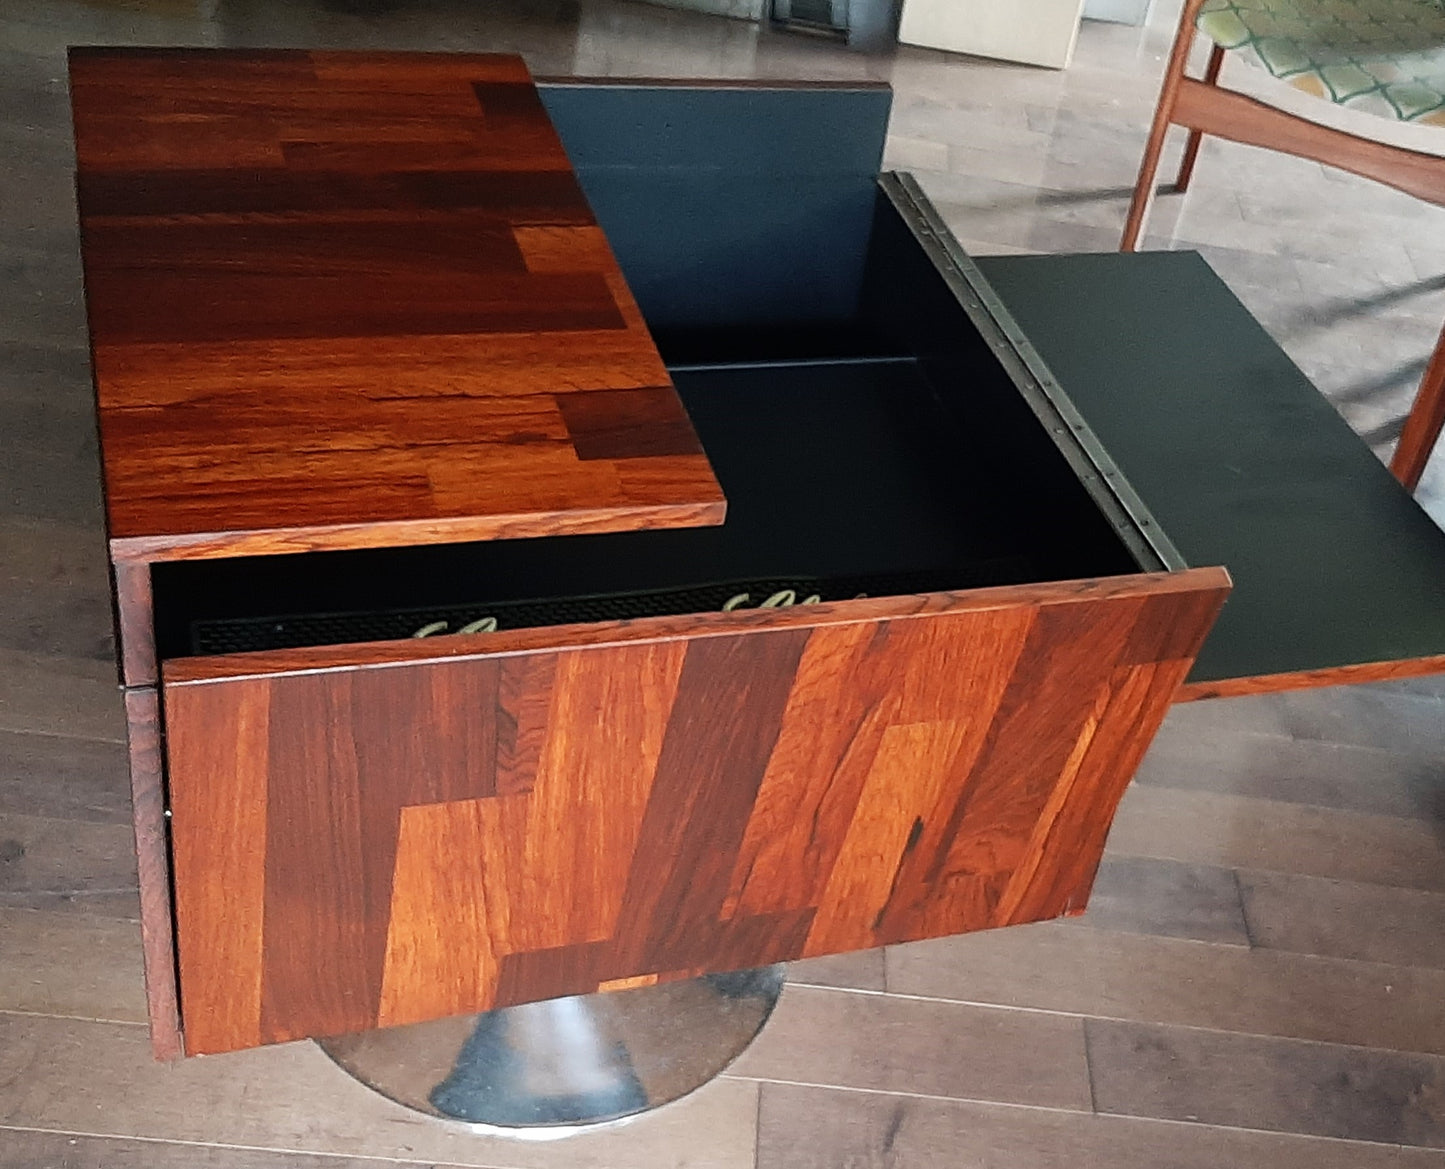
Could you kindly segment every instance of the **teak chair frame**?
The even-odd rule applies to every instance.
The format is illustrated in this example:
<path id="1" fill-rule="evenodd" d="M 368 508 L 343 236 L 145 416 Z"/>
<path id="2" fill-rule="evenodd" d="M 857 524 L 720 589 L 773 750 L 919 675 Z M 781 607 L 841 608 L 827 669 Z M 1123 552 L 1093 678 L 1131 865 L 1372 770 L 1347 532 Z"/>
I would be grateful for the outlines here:
<path id="1" fill-rule="evenodd" d="M 1445 158 L 1369 139 L 1311 121 L 1218 85 L 1226 49 L 1214 44 L 1202 80 L 1187 76 L 1185 70 L 1197 32 L 1196 17 L 1205 0 L 1185 0 L 1128 214 L 1119 250 L 1127 252 L 1136 250 L 1155 191 L 1155 181 L 1167 132 L 1172 124 L 1188 128 L 1189 135 L 1173 190 L 1184 193 L 1192 177 L 1203 135 L 1207 134 L 1245 144 L 1284 152 L 1372 179 L 1431 203 L 1445 207 Z M 1412 492 L 1417 486 L 1445 421 L 1445 333 L 1441 333 L 1404 426 L 1389 469 Z"/>

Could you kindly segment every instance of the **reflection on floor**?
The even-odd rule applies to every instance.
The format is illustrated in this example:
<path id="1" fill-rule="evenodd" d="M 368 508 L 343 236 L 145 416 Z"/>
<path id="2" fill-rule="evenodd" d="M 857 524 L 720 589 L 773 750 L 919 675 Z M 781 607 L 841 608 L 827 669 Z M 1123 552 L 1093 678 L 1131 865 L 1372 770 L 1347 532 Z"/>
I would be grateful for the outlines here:
<path id="1" fill-rule="evenodd" d="M 1150 29 L 1086 25 L 1074 67 L 1061 74 L 905 50 L 884 59 L 848 54 L 829 43 L 616 0 L 352 0 L 53 0 L 0 12 L 0 642 L 0 1169 L 106 1166 L 347 1169 L 380 1163 L 589 1167 L 1100 1166 L 1445 1167 L 1445 684 L 1424 682 L 1178 707 L 1122 808 L 1093 906 L 1086 918 L 801 965 L 762 1041 L 727 1076 L 688 1101 L 618 1131 L 545 1147 L 495 1142 L 421 1121 L 371 1096 L 306 1043 L 159 1068 L 146 1056 L 120 715 L 109 663 L 108 612 L 73 209 L 62 49 L 73 42 L 520 49 L 539 73 L 890 78 L 898 91 L 889 163 L 914 171 L 973 250 L 1107 250 L 1115 245 L 1177 4 L 1164 2 Z M 1445 312 L 1445 212 L 1307 163 L 1211 142 L 1189 198 L 1161 199 L 1148 246 L 1198 247 L 1360 431 L 1385 453 Z M 1425 497 L 1445 519 L 1445 456 L 1435 459 Z"/>

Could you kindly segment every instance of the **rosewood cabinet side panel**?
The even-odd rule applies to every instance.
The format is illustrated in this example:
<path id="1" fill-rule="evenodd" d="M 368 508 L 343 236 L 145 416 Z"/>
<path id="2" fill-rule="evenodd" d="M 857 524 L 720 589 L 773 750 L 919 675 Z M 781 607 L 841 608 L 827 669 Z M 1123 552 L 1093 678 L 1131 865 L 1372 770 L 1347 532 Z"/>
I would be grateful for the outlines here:
<path id="1" fill-rule="evenodd" d="M 144 561 L 112 560 L 112 573 L 115 626 L 121 684 L 127 687 L 155 687 L 158 680 L 158 667 L 155 645 L 151 564 Z"/>
<path id="2" fill-rule="evenodd" d="M 154 688 L 127 690 L 124 696 L 129 756 L 141 915 L 142 942 L 148 1012 L 153 1052 L 159 1060 L 178 1059 L 183 1053 L 178 1002 L 170 874 L 167 847 L 162 749 L 159 716 L 159 694 Z"/>
<path id="3" fill-rule="evenodd" d="M 1117 801 L 1224 597 L 1225 574 L 1210 569 L 1100 596 L 1057 590 L 1051 599 L 895 617 L 543 649 L 504 655 L 166 684 L 180 960 L 188 1051 L 199 1053 L 396 1024 L 597 989 L 626 980 L 675 978 L 1053 916 L 1082 909 Z"/>

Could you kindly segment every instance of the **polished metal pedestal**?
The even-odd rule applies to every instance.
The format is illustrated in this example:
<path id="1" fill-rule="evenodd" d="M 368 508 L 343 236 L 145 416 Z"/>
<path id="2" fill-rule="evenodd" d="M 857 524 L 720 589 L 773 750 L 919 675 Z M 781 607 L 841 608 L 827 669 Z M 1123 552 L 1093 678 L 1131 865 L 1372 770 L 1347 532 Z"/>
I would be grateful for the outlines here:
<path id="1" fill-rule="evenodd" d="M 341 1068 L 382 1095 L 425 1114 L 517 1136 L 545 1139 L 624 1120 L 683 1097 L 721 1073 L 754 1039 L 770 1015 L 783 985 L 783 966 L 772 967 L 524 1005 L 473 1015 L 320 1040 L 319 1045 Z"/>

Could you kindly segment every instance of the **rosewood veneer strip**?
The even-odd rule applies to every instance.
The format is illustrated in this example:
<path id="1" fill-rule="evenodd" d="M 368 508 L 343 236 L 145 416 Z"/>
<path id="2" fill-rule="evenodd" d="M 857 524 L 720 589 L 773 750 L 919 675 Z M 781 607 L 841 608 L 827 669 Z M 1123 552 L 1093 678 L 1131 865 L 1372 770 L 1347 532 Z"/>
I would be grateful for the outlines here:
<path id="1" fill-rule="evenodd" d="M 505 884 L 485 881 L 485 875 L 508 864 L 504 842 L 516 834 L 509 822 L 526 814 L 526 801 L 517 795 L 503 799 L 483 799 L 401 808 L 396 863 L 376 1024 L 383 1027 L 430 1020 L 465 1011 L 468 1004 L 495 998 L 501 963 L 494 940 L 507 936 L 510 915 Z M 474 864 L 437 865 L 437 856 L 474 858 Z"/>
<path id="2" fill-rule="evenodd" d="M 146 991 L 152 1050 L 158 1060 L 175 1060 L 184 1054 L 178 997 L 168 850 L 168 839 L 158 692 L 153 689 L 127 690 L 124 699 L 128 727 L 129 757 Z"/>
<path id="3" fill-rule="evenodd" d="M 233 1045 L 255 1045 L 261 1041 L 263 922 L 267 874 L 267 814 L 270 705 L 260 693 L 237 693 L 224 709 L 210 710 L 203 722 L 172 714 L 172 703 L 166 702 L 171 786 L 172 850 L 176 922 L 194 921 L 188 946 L 178 932 L 178 966 L 186 997 L 184 1025 L 188 1053 L 204 1053 L 224 1037 Z M 175 758 L 190 758 L 213 774 L 224 774 L 225 782 L 199 785 L 176 781 Z M 206 916 L 203 906 L 226 906 L 221 914 Z"/>
<path id="4" fill-rule="evenodd" d="M 1366 663 L 1307 671 L 1184 683 L 1175 694 L 1175 701 L 1179 702 L 1374 682 L 1425 676 L 1445 672 L 1445 654 L 1417 658 Z"/>
<path id="5" fill-rule="evenodd" d="M 1252 97 L 1186 77 L 1179 80 L 1178 97 L 1170 118 L 1174 123 L 1223 139 L 1279 150 L 1381 182 L 1427 202 L 1441 204 L 1445 158 L 1366 139 L 1313 122 L 1268 105 Z"/>
<path id="6" fill-rule="evenodd" d="M 562 534 L 590 534 L 720 524 L 726 512 L 723 501 L 705 504 L 651 505 L 623 503 L 613 507 L 572 508 L 547 514 L 534 512 L 424 521 L 372 521 L 302 529 L 288 528 L 247 532 L 244 536 L 228 532 L 197 533 L 181 539 L 123 539 L 111 541 L 112 556 L 118 561 L 205 559 L 315 551 L 335 551 L 373 547 L 539 537 Z M 702 459 L 694 472 L 688 467 L 669 476 L 670 483 L 698 483 L 712 475 Z"/>
<path id="7" fill-rule="evenodd" d="M 931 725 L 949 716 L 944 709 L 919 710 L 918 692 L 950 688 L 957 708 L 976 711 L 981 726 L 997 704 L 997 690 L 1009 675 L 1033 617 L 1029 610 L 1002 610 L 973 625 L 970 641 L 957 649 L 977 661 L 981 651 L 996 655 L 999 669 L 981 674 L 950 675 L 950 641 L 933 636 L 928 623 L 893 624 L 887 639 L 879 639 L 870 625 L 825 627 L 813 631 L 785 712 L 783 731 L 771 759 L 738 860 L 726 912 L 767 913 L 785 907 L 777 898 L 792 889 L 807 903 L 819 903 L 839 852 L 847 847 L 846 833 L 890 725 L 902 719 Z M 909 709 L 904 715 L 895 677 L 905 670 L 911 677 Z M 851 686 L 837 687 L 838 675 L 853 679 Z"/>
<path id="8" fill-rule="evenodd" d="M 636 851 L 689 647 L 686 641 L 634 644 L 604 653 L 557 655 L 536 777 L 526 823 L 526 839 L 538 842 L 538 850 L 525 850 L 513 882 L 532 910 L 517 915 L 511 926 L 514 951 L 544 951 L 613 935 L 622 912 L 629 860 Z"/>
<path id="9" fill-rule="evenodd" d="M 128 686 L 154 686 L 158 676 L 154 632 L 151 567 L 149 563 L 115 559 L 112 564 L 112 575 L 116 621 L 116 645 L 122 683 Z"/>
<path id="10" fill-rule="evenodd" d="M 787 700 L 811 631 L 805 627 L 689 642 L 656 763 L 653 783 L 634 845 L 619 916 L 613 932 L 618 944 L 614 960 L 631 975 L 683 970 L 702 965 L 697 959 L 698 936 L 715 933 L 736 857 L 767 765 L 778 739 Z"/>

